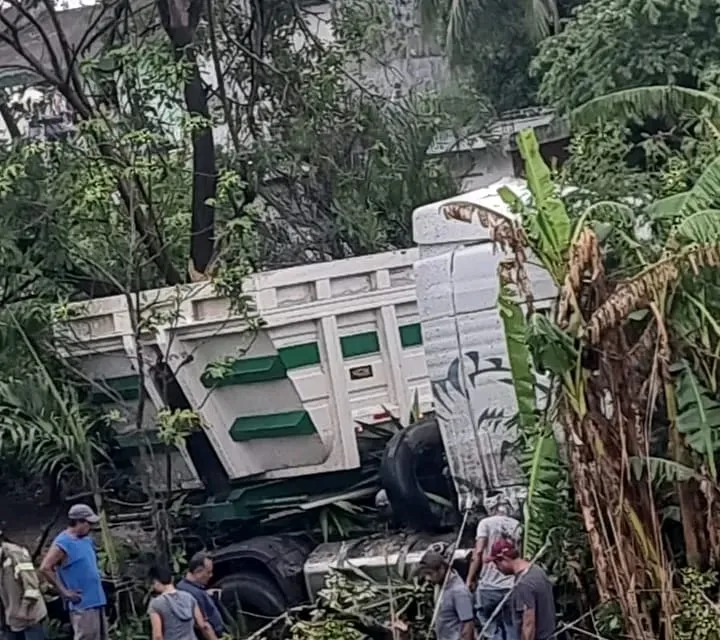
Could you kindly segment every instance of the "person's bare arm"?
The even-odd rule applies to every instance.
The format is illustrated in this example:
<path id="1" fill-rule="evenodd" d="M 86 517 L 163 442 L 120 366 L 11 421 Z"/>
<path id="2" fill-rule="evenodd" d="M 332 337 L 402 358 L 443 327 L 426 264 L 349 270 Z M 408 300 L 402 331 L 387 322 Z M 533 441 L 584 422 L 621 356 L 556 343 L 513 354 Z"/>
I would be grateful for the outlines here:
<path id="1" fill-rule="evenodd" d="M 463 623 L 460 635 L 460 640 L 475 640 L 475 625 L 473 621 L 470 621 Z"/>
<path id="2" fill-rule="evenodd" d="M 163 640 L 163 630 L 162 619 L 159 613 L 152 611 L 151 610 L 150 615 L 152 640 Z"/>
<path id="3" fill-rule="evenodd" d="M 205 640 L 217 640 L 217 637 L 212 627 L 205 618 L 200 609 L 197 605 L 194 608 L 194 619 L 196 628 L 200 631 Z"/>
<path id="4" fill-rule="evenodd" d="M 470 590 L 474 590 L 476 579 L 479 572 L 482 566 L 483 557 L 487 542 L 487 537 L 479 537 L 476 541 L 470 566 L 468 572 L 466 583 Z"/>
<path id="5" fill-rule="evenodd" d="M 536 634 L 536 619 L 535 610 L 525 607 L 522 617 L 521 636 L 521 640 L 535 640 Z"/>
<path id="6" fill-rule="evenodd" d="M 75 602 L 79 602 L 81 598 L 81 593 L 67 589 L 57 575 L 57 568 L 65 561 L 65 552 L 53 543 L 43 559 L 40 568 L 40 572 L 47 582 L 51 584 L 63 598 Z"/>

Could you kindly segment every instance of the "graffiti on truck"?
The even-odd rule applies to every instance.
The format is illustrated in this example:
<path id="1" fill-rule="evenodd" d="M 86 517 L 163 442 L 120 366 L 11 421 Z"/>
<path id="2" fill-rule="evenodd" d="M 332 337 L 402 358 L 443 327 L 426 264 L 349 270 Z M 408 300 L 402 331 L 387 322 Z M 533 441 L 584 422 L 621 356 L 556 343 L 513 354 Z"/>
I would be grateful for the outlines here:
<path id="1" fill-rule="evenodd" d="M 516 428 L 516 411 L 511 372 L 505 361 L 500 357 L 482 358 L 477 351 L 469 351 L 451 361 L 443 378 L 432 382 L 436 414 L 444 436 L 452 441 L 452 449 L 455 453 L 448 462 L 461 503 L 483 504 L 492 493 L 502 492 L 518 510 L 525 494 L 524 478 L 517 460 L 518 435 Z"/>

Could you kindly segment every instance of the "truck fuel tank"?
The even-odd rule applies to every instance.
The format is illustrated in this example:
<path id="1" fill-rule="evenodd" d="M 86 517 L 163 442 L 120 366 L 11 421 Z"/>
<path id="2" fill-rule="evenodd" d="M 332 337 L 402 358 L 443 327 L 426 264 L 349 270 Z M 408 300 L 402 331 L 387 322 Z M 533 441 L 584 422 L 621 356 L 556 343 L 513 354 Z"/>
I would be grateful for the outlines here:
<path id="1" fill-rule="evenodd" d="M 326 576 L 333 570 L 357 571 L 358 576 L 365 575 L 383 584 L 389 579 L 410 579 L 425 552 L 438 543 L 448 545 L 455 543 L 457 535 L 453 533 L 434 535 L 418 533 L 399 533 L 390 535 L 380 534 L 359 539 L 321 544 L 312 551 L 305 562 L 304 570 L 307 592 L 311 601 L 315 600 L 325 583 Z M 464 576 L 467 569 L 467 560 L 472 550 L 471 541 L 464 541 L 454 553 L 454 567 Z"/>

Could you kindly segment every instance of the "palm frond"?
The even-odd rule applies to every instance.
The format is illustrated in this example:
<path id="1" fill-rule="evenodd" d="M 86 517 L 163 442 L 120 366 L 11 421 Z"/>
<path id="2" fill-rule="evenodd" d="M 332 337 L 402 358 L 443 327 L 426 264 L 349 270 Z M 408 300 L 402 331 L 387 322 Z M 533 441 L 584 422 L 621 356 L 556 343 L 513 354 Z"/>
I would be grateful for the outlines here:
<path id="1" fill-rule="evenodd" d="M 470 41 L 472 37 L 472 12 L 478 9 L 477 5 L 469 0 L 451 0 L 447 21 L 447 25 L 445 37 L 445 46 L 452 63 L 456 64 L 461 61 L 463 52 Z"/>
<path id="2" fill-rule="evenodd" d="M 669 85 L 659 85 L 623 90 L 596 98 L 575 109 L 571 114 L 572 124 L 580 126 L 592 126 L 599 121 L 643 119 L 647 117 L 673 117 L 680 118 L 689 114 L 704 117 L 716 127 L 720 126 L 720 98 L 704 91 Z"/>
<path id="3" fill-rule="evenodd" d="M 720 194 L 720 156 L 718 156 L 706 166 L 702 173 L 691 189 L 684 196 L 679 213 L 682 217 L 708 209 L 717 208 Z"/>
<path id="4" fill-rule="evenodd" d="M 419 0 L 418 9 L 421 24 L 425 37 L 436 37 L 441 24 L 445 23 L 444 46 L 452 65 L 462 65 L 465 53 L 475 45 L 480 27 L 491 22 L 493 17 L 509 11 L 517 11 L 517 5 L 489 0 L 481 0 L 473 2 L 469 0 Z M 525 31 L 532 42 L 538 42 L 558 29 L 559 25 L 559 13 L 557 0 L 524 0 L 520 10 L 525 23 Z"/>
<path id="5" fill-rule="evenodd" d="M 663 458 L 634 456 L 629 459 L 631 468 L 637 480 L 642 480 L 646 471 L 653 482 L 681 482 L 701 477 L 692 468 L 679 463 L 675 461 Z"/>
<path id="6" fill-rule="evenodd" d="M 560 17 L 557 2 L 556 0 L 526 0 L 525 17 L 526 29 L 533 41 L 538 42 L 547 37 L 559 29 Z"/>
<path id="7" fill-rule="evenodd" d="M 684 361 L 676 382 L 677 410 L 677 429 L 684 437 L 689 448 L 703 456 L 712 480 L 717 480 L 717 474 L 715 462 L 715 454 L 720 448 L 720 404 L 712 396 L 709 390 L 703 387 L 693 372 L 688 362 Z"/>

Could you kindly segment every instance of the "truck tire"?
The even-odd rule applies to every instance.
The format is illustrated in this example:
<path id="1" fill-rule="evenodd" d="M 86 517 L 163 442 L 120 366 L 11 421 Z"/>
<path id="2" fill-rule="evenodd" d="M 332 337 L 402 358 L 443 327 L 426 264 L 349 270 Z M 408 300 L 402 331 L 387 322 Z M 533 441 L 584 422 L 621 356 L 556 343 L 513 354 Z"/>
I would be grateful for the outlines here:
<path id="1" fill-rule="evenodd" d="M 392 437 L 385 448 L 380 469 L 380 478 L 382 486 L 385 490 L 394 515 L 403 526 L 408 526 L 418 531 L 435 532 L 441 528 L 441 519 L 423 489 L 442 494 L 447 494 L 447 482 L 443 475 L 444 464 L 443 453 L 443 445 L 438 425 L 434 417 L 427 417 L 417 423 L 407 426 Z"/>
<path id="2" fill-rule="evenodd" d="M 302 537 L 287 535 L 268 535 L 252 538 L 220 548 L 213 553 L 215 579 L 217 584 L 226 578 L 249 575 L 260 576 L 267 582 L 275 586 L 281 596 L 282 601 L 292 606 L 306 601 L 307 596 L 305 587 L 304 564 L 313 546 L 311 542 Z"/>
<path id="3" fill-rule="evenodd" d="M 268 576 L 255 572 L 249 572 L 229 575 L 219 580 L 214 586 L 221 589 L 221 601 L 224 612 L 233 621 L 238 620 L 241 613 L 244 617 L 248 630 L 252 631 L 263 626 L 282 613 L 288 608 L 288 604 L 279 586 Z"/>

